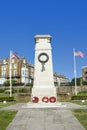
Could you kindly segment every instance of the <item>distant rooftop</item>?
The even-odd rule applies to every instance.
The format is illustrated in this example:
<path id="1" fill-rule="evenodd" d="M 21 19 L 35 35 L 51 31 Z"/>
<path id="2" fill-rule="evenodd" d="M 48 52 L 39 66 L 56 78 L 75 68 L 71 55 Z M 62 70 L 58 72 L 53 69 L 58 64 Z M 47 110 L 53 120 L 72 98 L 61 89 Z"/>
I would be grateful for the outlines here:
<path id="1" fill-rule="evenodd" d="M 82 68 L 87 68 L 87 66 L 83 66 Z"/>

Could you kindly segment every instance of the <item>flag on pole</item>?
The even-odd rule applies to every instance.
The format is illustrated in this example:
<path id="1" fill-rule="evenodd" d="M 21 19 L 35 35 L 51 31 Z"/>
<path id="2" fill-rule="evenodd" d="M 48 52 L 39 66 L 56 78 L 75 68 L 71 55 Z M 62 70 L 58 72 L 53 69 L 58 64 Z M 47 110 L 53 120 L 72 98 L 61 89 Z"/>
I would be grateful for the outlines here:
<path id="1" fill-rule="evenodd" d="M 81 56 L 79 57 L 84 58 L 84 53 L 80 51 L 76 52 L 75 50 L 74 55 L 75 56 Z"/>
<path id="2" fill-rule="evenodd" d="M 75 49 L 73 49 L 74 54 L 74 70 L 75 82 L 75 95 L 77 95 L 77 87 L 76 74 L 76 58 L 75 57 L 77 56 L 81 56 L 79 57 L 84 58 L 84 53 L 80 51 L 75 51 Z"/>
<path id="3" fill-rule="evenodd" d="M 12 95 L 12 78 L 11 80 L 12 76 L 12 66 L 11 59 L 12 55 L 11 57 L 12 53 L 12 51 L 10 49 L 10 98 Z"/>
<path id="4" fill-rule="evenodd" d="M 15 58 L 19 59 L 20 58 L 19 55 L 18 56 L 15 52 L 14 54 L 11 50 L 11 58 Z"/>
<path id="5" fill-rule="evenodd" d="M 11 60 L 13 57 L 19 59 L 20 57 L 15 53 L 13 53 L 10 49 L 10 98 L 12 95 L 12 64 Z"/>

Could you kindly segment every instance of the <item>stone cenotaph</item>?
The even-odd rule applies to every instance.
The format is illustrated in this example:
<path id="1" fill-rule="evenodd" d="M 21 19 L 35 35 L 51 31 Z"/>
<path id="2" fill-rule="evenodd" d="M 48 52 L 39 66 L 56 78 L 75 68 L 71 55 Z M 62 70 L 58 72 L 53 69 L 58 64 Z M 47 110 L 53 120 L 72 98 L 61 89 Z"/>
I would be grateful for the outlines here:
<path id="1" fill-rule="evenodd" d="M 56 102 L 56 89 L 54 85 L 53 71 L 52 58 L 52 54 L 51 49 L 52 51 L 51 45 L 51 41 L 52 37 L 49 35 L 36 35 L 35 38 L 35 56 L 34 77 L 34 82 L 32 90 L 32 95 L 31 99 L 33 103 L 43 102 L 47 103 L 49 103 L 47 102 L 52 103 Z"/>

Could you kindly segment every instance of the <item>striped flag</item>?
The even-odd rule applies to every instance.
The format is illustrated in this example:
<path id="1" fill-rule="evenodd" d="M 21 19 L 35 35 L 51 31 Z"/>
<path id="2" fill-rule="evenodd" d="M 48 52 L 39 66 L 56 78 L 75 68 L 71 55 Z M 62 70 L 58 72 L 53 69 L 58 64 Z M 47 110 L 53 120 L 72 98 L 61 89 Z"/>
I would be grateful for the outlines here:
<path id="1" fill-rule="evenodd" d="M 10 98 L 12 95 L 12 64 L 11 60 L 13 57 L 19 59 L 20 57 L 15 53 L 13 53 L 10 49 Z"/>
<path id="2" fill-rule="evenodd" d="M 15 58 L 19 59 L 20 58 L 17 54 L 12 52 L 11 54 L 11 58 Z"/>
<path id="3" fill-rule="evenodd" d="M 84 53 L 80 51 L 75 51 L 75 49 L 73 49 L 74 54 L 73 52 L 74 55 L 74 71 L 75 83 L 75 95 L 77 95 L 77 86 L 76 73 L 76 58 L 75 57 L 77 56 L 81 56 L 79 57 L 84 58 Z"/>
<path id="4" fill-rule="evenodd" d="M 84 58 L 84 53 L 80 51 L 76 52 L 74 52 L 74 56 L 81 56 L 79 57 Z"/>

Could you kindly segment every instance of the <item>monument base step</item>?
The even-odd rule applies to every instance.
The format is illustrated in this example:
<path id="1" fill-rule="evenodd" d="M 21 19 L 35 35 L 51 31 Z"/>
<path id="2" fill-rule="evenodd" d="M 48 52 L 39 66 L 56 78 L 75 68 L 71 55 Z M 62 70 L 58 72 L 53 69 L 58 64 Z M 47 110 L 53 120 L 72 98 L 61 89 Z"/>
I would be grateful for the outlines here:
<path id="1" fill-rule="evenodd" d="M 58 102 L 56 103 L 34 103 L 31 102 L 27 103 L 27 105 L 21 107 L 24 108 L 65 108 L 66 106 L 66 105 Z"/>

